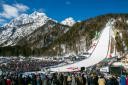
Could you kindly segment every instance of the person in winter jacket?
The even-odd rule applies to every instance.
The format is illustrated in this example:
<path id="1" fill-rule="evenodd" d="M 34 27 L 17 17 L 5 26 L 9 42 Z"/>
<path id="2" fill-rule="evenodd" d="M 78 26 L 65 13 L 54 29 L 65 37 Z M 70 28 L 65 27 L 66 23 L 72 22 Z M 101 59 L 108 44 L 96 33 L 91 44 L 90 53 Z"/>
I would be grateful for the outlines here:
<path id="1" fill-rule="evenodd" d="M 70 74 L 67 78 L 67 81 L 68 85 L 70 85 L 72 80 Z"/>
<path id="2" fill-rule="evenodd" d="M 98 80 L 98 84 L 101 85 L 105 85 L 106 83 L 105 79 L 102 75 Z"/>
<path id="3" fill-rule="evenodd" d="M 127 74 L 126 81 L 126 85 L 128 85 L 128 76 Z"/>
<path id="4" fill-rule="evenodd" d="M 76 80 L 74 75 L 72 75 L 72 80 L 71 85 L 77 85 Z"/>
<path id="5" fill-rule="evenodd" d="M 106 85 L 111 85 L 112 81 L 111 82 L 111 77 L 107 77 L 106 81 Z"/>
<path id="6" fill-rule="evenodd" d="M 120 85 L 126 85 L 126 79 L 124 75 L 123 74 L 120 78 Z"/>
<path id="7" fill-rule="evenodd" d="M 64 76 L 64 78 L 63 85 L 67 85 L 67 76 Z"/>
<path id="8" fill-rule="evenodd" d="M 8 78 L 7 77 L 6 84 L 7 85 L 11 85 L 11 80 Z"/>
<path id="9" fill-rule="evenodd" d="M 6 85 L 6 78 L 2 78 L 1 83 L 1 85 Z"/>
<path id="10" fill-rule="evenodd" d="M 86 76 L 84 74 L 82 75 L 83 85 L 86 85 Z"/>
<path id="11" fill-rule="evenodd" d="M 98 85 L 98 76 L 95 75 L 93 78 L 93 83 L 94 85 Z"/>
<path id="12" fill-rule="evenodd" d="M 119 81 L 118 83 L 116 76 L 112 76 L 111 81 L 111 85 L 119 85 Z"/>
<path id="13" fill-rule="evenodd" d="M 87 85 L 91 85 L 91 78 L 88 74 L 87 79 Z"/>

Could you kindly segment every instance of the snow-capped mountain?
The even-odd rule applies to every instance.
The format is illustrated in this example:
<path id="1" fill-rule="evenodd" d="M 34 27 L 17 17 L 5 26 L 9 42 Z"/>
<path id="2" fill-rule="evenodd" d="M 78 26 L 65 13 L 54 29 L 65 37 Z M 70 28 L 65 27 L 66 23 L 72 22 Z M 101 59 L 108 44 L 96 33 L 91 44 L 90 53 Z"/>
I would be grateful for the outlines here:
<path id="1" fill-rule="evenodd" d="M 11 45 L 11 46 L 16 44 L 17 42 L 18 41 L 22 38 L 30 34 L 36 30 L 37 28 L 42 26 L 48 22 L 48 21 L 53 19 L 48 18 L 45 13 L 33 12 L 35 13 L 33 13 L 29 15 L 27 14 L 23 14 L 16 18 L 10 21 L 8 24 L 4 25 L 4 29 L 0 34 L 0 45 L 5 46 Z"/>
<path id="2" fill-rule="evenodd" d="M 67 18 L 60 23 L 64 25 L 73 26 L 75 24 L 75 20 L 71 17 L 70 17 L 68 18 Z"/>
<path id="3" fill-rule="evenodd" d="M 70 53 L 78 54 L 86 51 L 93 46 L 94 41 L 97 41 L 104 27 L 108 21 L 108 20 L 112 19 L 116 20 L 112 28 L 114 37 L 112 37 L 112 45 L 111 49 L 112 49 L 113 49 L 120 53 L 127 52 L 128 50 L 128 29 L 127 31 L 128 25 L 128 15 L 126 14 L 111 14 L 99 16 L 98 17 L 89 19 L 85 21 L 81 21 L 80 23 L 75 23 L 75 21 L 71 18 L 66 19 L 60 23 L 58 23 L 54 20 L 48 17 L 47 17 L 45 13 L 33 12 L 35 13 L 29 14 L 31 15 L 26 14 L 22 14 L 22 15 L 12 20 L 7 24 L 2 27 L 0 31 L 0 55 L 6 55 L 4 54 L 11 55 L 37 55 L 53 56 L 60 55 L 64 55 Z M 109 53 L 113 53 L 113 50 L 111 50 L 111 52 Z M 16 51 L 14 50 L 12 49 L 16 49 Z"/>
<path id="4" fill-rule="evenodd" d="M 34 12 L 33 13 L 29 15 L 30 14 L 23 14 L 16 18 L 12 20 L 7 24 L 5 24 L 0 32 L 0 46 L 4 47 L 5 46 L 10 46 L 21 45 L 22 42 L 22 45 L 29 43 L 30 44 L 34 46 L 34 47 L 38 47 L 38 48 L 46 46 L 54 41 L 54 39 L 55 39 L 59 36 L 60 36 L 64 33 L 66 33 L 69 29 L 69 27 L 68 26 L 64 26 L 58 23 L 57 22 L 57 21 L 52 19 L 48 17 L 47 16 L 45 13 L 41 13 L 36 11 Z M 38 40 L 38 37 L 43 38 Z M 25 42 L 27 43 L 24 43 Z M 34 45 L 35 44 L 37 45 Z"/>
<path id="5" fill-rule="evenodd" d="M 45 15 L 47 14 L 43 13 L 41 13 L 36 11 L 34 12 L 33 13 L 29 15 L 30 14 L 22 14 L 18 17 L 12 20 L 7 24 L 6 23 L 5 27 L 18 27 L 18 26 L 32 23 L 38 23 L 38 25 L 43 25 L 44 24 L 49 20 L 51 19 Z"/>

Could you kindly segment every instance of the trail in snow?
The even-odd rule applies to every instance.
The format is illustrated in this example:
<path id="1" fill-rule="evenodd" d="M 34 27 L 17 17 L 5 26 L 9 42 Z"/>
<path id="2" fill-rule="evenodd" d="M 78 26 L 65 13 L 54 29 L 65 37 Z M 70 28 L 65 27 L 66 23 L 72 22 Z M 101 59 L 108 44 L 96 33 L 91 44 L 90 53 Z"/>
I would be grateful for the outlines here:
<path id="1" fill-rule="evenodd" d="M 89 67 L 94 65 L 100 62 L 107 57 L 108 52 L 109 48 L 108 50 L 109 44 L 110 32 L 110 28 L 111 30 L 114 22 L 114 20 L 113 22 L 112 20 L 108 22 L 105 27 L 101 34 L 100 39 L 99 37 L 99 41 L 96 47 L 91 56 L 87 59 L 77 62 L 72 64 L 59 67 L 54 68 L 50 68 L 50 71 L 63 72 L 77 71 L 78 70 L 82 67 Z"/>

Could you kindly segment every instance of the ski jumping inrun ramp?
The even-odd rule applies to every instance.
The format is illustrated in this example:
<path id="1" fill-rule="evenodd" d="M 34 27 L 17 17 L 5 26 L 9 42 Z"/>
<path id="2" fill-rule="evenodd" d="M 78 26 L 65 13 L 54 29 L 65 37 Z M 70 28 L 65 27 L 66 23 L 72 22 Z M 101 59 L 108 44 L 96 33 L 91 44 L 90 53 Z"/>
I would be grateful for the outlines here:
<path id="1" fill-rule="evenodd" d="M 100 62 L 107 57 L 108 53 L 109 43 L 110 33 L 110 29 L 112 29 L 113 23 L 112 21 L 109 21 L 106 25 L 101 34 L 98 42 L 95 48 L 90 57 L 81 61 L 71 64 L 58 67 L 50 68 L 50 71 L 59 72 L 70 72 L 80 70 L 81 67 L 86 67 L 84 68 L 92 66 Z M 71 68 L 73 69 L 70 69 Z"/>

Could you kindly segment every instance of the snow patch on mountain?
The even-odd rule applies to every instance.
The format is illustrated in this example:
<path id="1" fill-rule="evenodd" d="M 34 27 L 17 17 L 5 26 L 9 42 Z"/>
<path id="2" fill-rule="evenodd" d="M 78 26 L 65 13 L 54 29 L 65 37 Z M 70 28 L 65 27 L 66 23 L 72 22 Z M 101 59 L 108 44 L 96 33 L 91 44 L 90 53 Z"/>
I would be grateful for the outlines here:
<path id="1" fill-rule="evenodd" d="M 73 26 L 75 24 L 75 20 L 71 17 L 70 17 L 68 18 L 67 18 L 60 23 L 64 25 Z"/>

